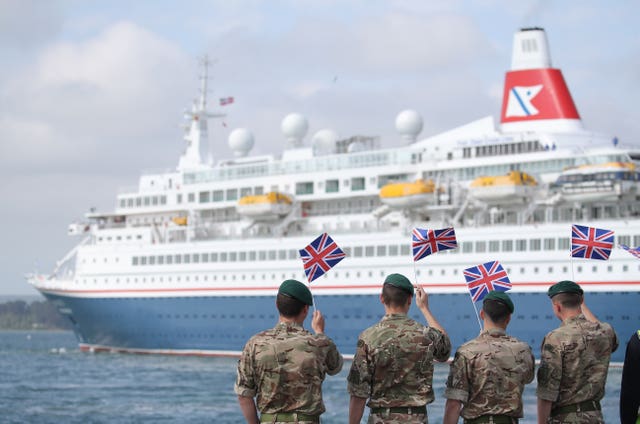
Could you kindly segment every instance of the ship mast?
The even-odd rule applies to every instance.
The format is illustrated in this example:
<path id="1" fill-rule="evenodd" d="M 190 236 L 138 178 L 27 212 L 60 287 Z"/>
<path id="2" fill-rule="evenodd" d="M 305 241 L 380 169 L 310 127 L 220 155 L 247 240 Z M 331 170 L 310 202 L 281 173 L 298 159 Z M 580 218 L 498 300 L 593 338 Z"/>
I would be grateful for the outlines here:
<path id="1" fill-rule="evenodd" d="M 197 169 L 203 167 L 200 152 L 200 146 L 208 143 L 208 131 L 207 120 L 211 118 L 221 118 L 227 115 L 220 112 L 207 112 L 207 105 L 208 77 L 208 69 L 210 62 L 206 55 L 201 62 L 203 73 L 201 77 L 201 83 L 200 96 L 199 100 L 194 101 L 191 111 L 185 112 L 185 117 L 190 120 L 184 139 L 186 143 L 186 147 L 185 151 L 180 158 L 177 170 L 182 171 L 189 169 Z"/>

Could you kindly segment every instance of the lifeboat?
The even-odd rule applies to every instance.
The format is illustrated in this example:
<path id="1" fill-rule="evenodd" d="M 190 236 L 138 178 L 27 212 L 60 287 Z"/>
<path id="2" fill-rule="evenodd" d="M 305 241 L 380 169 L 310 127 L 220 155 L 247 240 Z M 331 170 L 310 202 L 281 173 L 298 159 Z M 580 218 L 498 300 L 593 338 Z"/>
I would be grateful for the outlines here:
<path id="1" fill-rule="evenodd" d="M 469 193 L 471 197 L 487 203 L 500 203 L 516 201 L 526 201 L 533 193 L 537 185 L 535 178 L 521 171 L 510 171 L 508 174 L 500 176 L 481 176 L 472 181 L 469 187 Z"/>
<path id="2" fill-rule="evenodd" d="M 637 193 L 640 182 L 640 175 L 634 163 L 628 162 L 609 162 L 600 164 L 583 165 L 567 169 L 560 174 L 554 185 L 555 189 L 561 193 L 563 198 L 568 201 L 588 202 L 593 201 L 614 200 L 625 195 Z"/>
<path id="3" fill-rule="evenodd" d="M 384 185 L 381 189 L 379 195 L 381 202 L 393 208 L 407 208 L 423 206 L 432 201 L 434 197 L 435 185 L 432 180 L 425 181 L 421 179 L 412 182 L 392 183 Z"/>
<path id="4" fill-rule="evenodd" d="M 258 220 L 270 220 L 282 218 L 288 214 L 292 208 L 292 201 L 291 197 L 285 194 L 277 192 L 269 192 L 265 194 L 245 196 L 241 198 L 236 206 L 238 213 L 243 216 Z"/>
<path id="5" fill-rule="evenodd" d="M 187 217 L 175 217 L 171 218 L 171 220 L 173 223 L 179 226 L 186 226 L 188 221 Z"/>

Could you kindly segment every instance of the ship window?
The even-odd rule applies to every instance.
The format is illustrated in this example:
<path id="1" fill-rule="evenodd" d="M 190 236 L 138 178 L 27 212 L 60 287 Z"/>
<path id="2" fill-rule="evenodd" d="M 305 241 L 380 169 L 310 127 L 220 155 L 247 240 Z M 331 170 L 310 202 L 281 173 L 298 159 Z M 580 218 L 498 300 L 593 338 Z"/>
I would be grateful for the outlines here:
<path id="1" fill-rule="evenodd" d="M 443 277 L 446 273 L 446 270 L 444 269 L 445 268 L 441 269 L 441 274 Z"/>
<path id="2" fill-rule="evenodd" d="M 208 203 L 210 200 L 210 192 L 208 191 L 203 191 L 199 193 L 199 202 L 202 203 Z"/>
<path id="3" fill-rule="evenodd" d="M 472 252 L 473 248 L 473 243 L 471 242 L 463 242 L 462 247 L 463 253 L 468 253 Z"/>
<path id="4" fill-rule="evenodd" d="M 184 254 L 183 259 L 183 260 L 185 264 L 190 263 L 190 259 L 191 259 L 189 254 Z"/>
<path id="5" fill-rule="evenodd" d="M 256 252 L 254 251 L 250 251 L 249 254 L 249 261 L 255 261 L 256 259 Z"/>
<path id="6" fill-rule="evenodd" d="M 138 257 L 134 256 L 133 258 L 132 256 L 132 264 L 133 266 L 137 266 L 138 264 Z"/>
<path id="7" fill-rule="evenodd" d="M 568 268 L 567 266 L 563 266 L 562 271 L 564 273 L 568 272 Z"/>
<path id="8" fill-rule="evenodd" d="M 499 241 L 494 240 L 489 242 L 489 251 L 491 252 L 495 252 L 499 251 Z M 452 250 L 449 250 L 449 252 L 452 252 Z"/>
<path id="9" fill-rule="evenodd" d="M 201 262 L 209 262 L 209 254 L 207 253 L 202 253 L 201 256 Z"/>
<path id="10" fill-rule="evenodd" d="M 210 256 L 211 262 L 217 262 L 218 260 L 218 254 L 216 253 L 211 253 Z"/>
<path id="11" fill-rule="evenodd" d="M 351 179 L 351 191 L 360 191 L 365 189 L 365 181 L 364 177 L 355 177 Z"/>
<path id="12" fill-rule="evenodd" d="M 525 268 L 523 267 L 520 268 L 520 273 L 523 274 L 525 273 Z"/>
<path id="13" fill-rule="evenodd" d="M 173 262 L 173 256 L 171 255 L 167 255 L 166 258 L 166 263 L 168 264 L 172 264 Z"/>
<path id="14" fill-rule="evenodd" d="M 539 273 L 539 269 L 538 267 L 534 267 L 533 271 L 534 271 L 535 274 Z"/>
<path id="15" fill-rule="evenodd" d="M 554 268 L 550 266 L 549 268 L 548 266 L 548 273 L 552 273 L 554 272 Z"/>
<path id="16" fill-rule="evenodd" d="M 398 246 L 396 245 L 389 245 L 388 248 L 389 256 L 397 256 L 398 254 Z"/>
<path id="17" fill-rule="evenodd" d="M 157 257 L 157 262 L 160 266 L 161 265 L 164 263 L 164 256 L 161 255 Z"/>
<path id="18" fill-rule="evenodd" d="M 134 199 L 131 198 L 127 199 L 127 207 L 133 207 L 133 200 Z"/>
<path id="19" fill-rule="evenodd" d="M 624 271 L 622 272 L 627 272 L 628 270 L 628 265 L 623 265 L 622 270 Z"/>
<path id="20" fill-rule="evenodd" d="M 374 246 L 366 246 L 365 249 L 365 256 L 369 257 L 374 256 Z"/>
<path id="21" fill-rule="evenodd" d="M 177 264 L 181 264 L 182 262 L 182 256 L 178 254 L 177 253 L 174 257 L 176 265 Z"/>
<path id="22" fill-rule="evenodd" d="M 555 239 L 551 238 L 545 238 L 544 241 L 544 250 L 555 250 Z"/>
<path id="23" fill-rule="evenodd" d="M 272 250 L 270 251 L 268 251 L 268 259 L 271 260 L 275 260 L 276 258 L 276 251 Z"/>
<path id="24" fill-rule="evenodd" d="M 523 239 L 520 239 L 516 240 L 516 251 L 525 251 L 526 249 L 527 244 L 527 240 Z"/>
<path id="25" fill-rule="evenodd" d="M 411 251 L 411 249 L 410 245 L 401 245 L 401 255 L 409 255 Z"/>
<path id="26" fill-rule="evenodd" d="M 142 205 L 142 199 L 139 197 L 137 197 L 136 200 L 136 206 L 139 207 Z"/>
<path id="27" fill-rule="evenodd" d="M 147 258 L 143 256 L 144 257 L 140 257 L 140 264 L 142 265 L 146 265 L 147 261 Z"/>
<path id="28" fill-rule="evenodd" d="M 247 253 L 248 252 L 242 251 L 240 252 L 239 253 L 239 261 L 246 261 Z"/>
<path id="29" fill-rule="evenodd" d="M 297 182 L 295 188 L 297 196 L 298 195 L 313 194 L 313 182 Z"/>
<path id="30" fill-rule="evenodd" d="M 166 195 L 161 195 L 160 198 L 160 204 L 162 205 L 166 205 L 167 199 Z"/>
<path id="31" fill-rule="evenodd" d="M 227 260 L 228 255 L 227 252 L 221 252 L 220 255 L 220 262 L 226 262 Z"/>
<path id="32" fill-rule="evenodd" d="M 158 198 L 157 196 L 153 196 L 152 199 L 152 205 L 154 205 L 154 206 L 158 204 Z"/>
<path id="33" fill-rule="evenodd" d="M 533 251 L 540 251 L 541 249 L 541 240 L 539 239 L 531 239 L 530 242 L 530 250 Z"/>
<path id="34" fill-rule="evenodd" d="M 234 201 L 238 199 L 238 190 L 236 189 L 227 189 L 226 192 L 226 200 L 229 201 Z"/>
<path id="35" fill-rule="evenodd" d="M 254 194 L 257 195 L 262 195 L 264 191 L 262 186 L 258 187 L 254 187 Z"/>
<path id="36" fill-rule="evenodd" d="M 326 194 L 327 193 L 331 193 L 338 192 L 339 190 L 339 180 L 326 180 L 325 187 Z"/>
<path id="37" fill-rule="evenodd" d="M 124 208 L 126 205 L 126 200 L 124 199 L 120 199 L 120 203 L 119 201 L 120 208 Z"/>
<path id="38" fill-rule="evenodd" d="M 582 266 L 578 266 L 576 270 L 577 270 L 578 273 L 582 273 Z"/>
<path id="39" fill-rule="evenodd" d="M 144 198 L 144 206 L 149 206 L 150 204 L 150 197 L 146 196 Z"/>
<path id="40" fill-rule="evenodd" d="M 362 257 L 363 250 L 361 246 L 356 246 L 354 249 L 354 257 Z"/>
<path id="41" fill-rule="evenodd" d="M 484 241 L 477 241 L 475 244 L 475 250 L 477 253 L 481 253 L 486 251 L 486 242 Z"/>
<path id="42" fill-rule="evenodd" d="M 598 271 L 598 267 L 596 266 L 592 266 L 592 271 L 593 273 L 597 273 Z"/>
<path id="43" fill-rule="evenodd" d="M 230 252 L 229 255 L 229 261 L 234 262 L 237 260 L 237 252 Z"/>
<path id="44" fill-rule="evenodd" d="M 264 261 L 265 259 L 266 261 L 266 251 L 259 251 L 258 254 L 258 260 Z"/>
<path id="45" fill-rule="evenodd" d="M 608 266 L 607 267 L 607 272 L 611 272 L 613 271 L 613 267 L 610 265 Z"/>
<path id="46" fill-rule="evenodd" d="M 428 275 L 431 276 L 433 275 L 433 270 L 431 269 L 428 270 Z"/>
<path id="47" fill-rule="evenodd" d="M 188 193 L 188 203 L 192 203 L 195 202 L 195 193 L 191 192 L 193 193 Z"/>
<path id="48" fill-rule="evenodd" d="M 298 251 L 294 249 L 290 249 L 288 255 L 289 259 L 293 260 L 298 258 Z"/>
<path id="49" fill-rule="evenodd" d="M 377 246 L 377 250 L 376 255 L 379 256 L 386 256 L 386 246 L 382 245 L 383 246 Z"/>
<path id="50" fill-rule="evenodd" d="M 640 246 L 640 235 L 635 235 L 633 238 L 634 242 L 633 243 L 633 247 Z"/>
<path id="51" fill-rule="evenodd" d="M 199 263 L 200 255 L 196 253 L 195 252 L 192 256 L 192 262 L 195 263 Z"/>
<path id="52" fill-rule="evenodd" d="M 558 239 L 558 249 L 561 250 L 566 250 L 570 249 L 570 238 L 566 237 L 564 237 Z"/>
<path id="53" fill-rule="evenodd" d="M 286 250 L 279 250 L 278 253 L 278 260 L 286 260 Z"/>
<path id="54" fill-rule="evenodd" d="M 150 256 L 148 260 L 149 260 L 149 265 L 154 265 L 155 263 L 155 256 Z"/>
<path id="55" fill-rule="evenodd" d="M 224 194 L 223 190 L 214 190 L 212 194 L 212 198 L 213 202 L 219 202 L 224 200 Z"/>
<path id="56" fill-rule="evenodd" d="M 245 187 L 240 189 L 240 196 L 242 197 L 251 195 L 252 191 L 251 187 Z"/>
<path id="57" fill-rule="evenodd" d="M 346 256 L 348 257 L 351 256 L 351 247 L 347 247 L 343 248 L 343 250 L 344 251 Z"/>
<path id="58" fill-rule="evenodd" d="M 621 235 L 619 236 L 618 237 L 618 242 L 619 244 L 623 244 L 628 246 L 630 245 L 631 237 L 628 235 Z M 633 247 L 635 246 L 630 246 Z"/>

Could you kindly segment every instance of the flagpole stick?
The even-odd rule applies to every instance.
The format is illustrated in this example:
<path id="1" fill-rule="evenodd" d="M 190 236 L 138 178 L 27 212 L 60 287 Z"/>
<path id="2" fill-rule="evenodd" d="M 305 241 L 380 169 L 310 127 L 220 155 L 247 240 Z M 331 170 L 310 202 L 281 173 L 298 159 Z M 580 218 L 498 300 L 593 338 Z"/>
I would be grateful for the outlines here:
<path id="1" fill-rule="evenodd" d="M 480 330 L 481 333 L 483 328 L 482 323 L 479 317 L 479 313 L 476 306 L 475 302 L 473 302 L 473 299 L 471 299 L 472 303 L 473 306 L 475 311 L 479 326 Z"/>
<path id="2" fill-rule="evenodd" d="M 414 277 L 415 285 L 418 285 L 417 274 L 416 266 L 416 262 L 414 261 L 413 260 Z"/>

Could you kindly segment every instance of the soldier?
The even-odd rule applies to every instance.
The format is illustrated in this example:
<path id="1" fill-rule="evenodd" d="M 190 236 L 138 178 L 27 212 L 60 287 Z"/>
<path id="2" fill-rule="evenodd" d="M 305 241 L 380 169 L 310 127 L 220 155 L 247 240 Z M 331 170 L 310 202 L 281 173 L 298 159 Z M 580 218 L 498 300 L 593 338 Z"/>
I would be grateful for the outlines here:
<path id="1" fill-rule="evenodd" d="M 640 424 L 640 329 L 632 335 L 628 342 L 625 354 L 621 383 L 620 400 L 620 418 L 621 424 Z"/>
<path id="2" fill-rule="evenodd" d="M 396 424 L 427 423 L 426 405 L 434 400 L 432 385 L 433 375 L 433 360 L 444 361 L 448 359 L 451 348 L 449 337 L 431 313 L 428 304 L 428 295 L 419 287 L 417 288 L 416 303 L 430 327 L 426 327 L 407 317 L 415 290 L 407 278 L 399 274 L 390 274 L 385 280 L 380 298 L 385 310 L 385 315 L 380 322 L 362 332 L 359 337 L 356 352 L 348 378 L 348 390 L 350 394 L 349 424 L 359 424 L 368 398 L 370 410 L 368 424 Z"/>
<path id="3" fill-rule="evenodd" d="M 571 281 L 562 281 L 549 288 L 548 295 L 551 299 L 554 314 L 562 321 L 561 326 L 547 334 L 543 341 L 541 351 L 541 362 L 537 373 L 538 423 L 604 423 L 600 405 L 600 401 L 604 395 L 605 385 L 611 353 L 618 348 L 618 340 L 614 331 L 609 324 L 599 322 L 584 303 L 583 292 L 579 285 Z"/>
<path id="4" fill-rule="evenodd" d="M 234 388 L 244 417 L 248 424 L 267 423 L 298 423 L 303 424 L 320 423 L 319 417 L 325 410 L 322 398 L 321 386 L 326 374 L 335 375 L 342 369 L 343 359 L 332 340 L 324 334 L 324 319 L 319 311 L 314 311 L 312 321 L 313 335 L 302 327 L 309 310 L 309 306 L 313 304 L 311 292 L 303 283 L 295 280 L 286 280 L 280 286 L 275 304 L 279 312 L 279 322 L 275 327 L 253 336 L 245 345 L 238 364 L 236 384 Z M 260 419 L 256 411 L 260 410 Z"/>
<path id="5" fill-rule="evenodd" d="M 532 381 L 534 376 L 534 357 L 530 347 L 526 343 L 505 334 L 515 307 L 506 292 L 491 291 L 484 298 L 480 316 L 484 320 L 483 330 L 478 337 L 462 345 L 458 350 L 451 365 L 444 395 L 447 399 L 445 406 L 444 424 L 456 424 L 461 414 L 465 424 L 479 424 L 484 423 L 507 424 L 517 423 L 519 418 L 523 417 L 522 397 L 524 386 Z"/>

